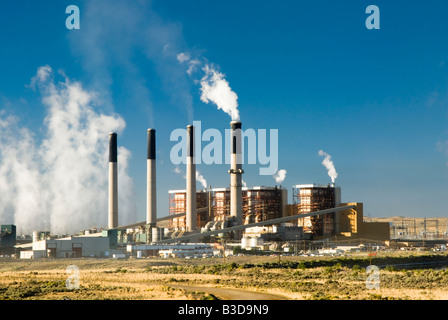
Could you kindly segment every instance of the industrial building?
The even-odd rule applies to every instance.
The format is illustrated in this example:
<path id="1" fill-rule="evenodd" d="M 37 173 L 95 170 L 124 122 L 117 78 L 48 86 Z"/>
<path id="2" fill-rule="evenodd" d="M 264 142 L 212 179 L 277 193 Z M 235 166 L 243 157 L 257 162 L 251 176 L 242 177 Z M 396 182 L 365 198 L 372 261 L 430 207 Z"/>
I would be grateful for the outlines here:
<path id="1" fill-rule="evenodd" d="M 0 248 L 9 248 L 13 247 L 16 243 L 16 226 L 14 225 L 1 225 L 0 228 Z"/>
<path id="2" fill-rule="evenodd" d="M 242 187 L 242 218 L 243 224 L 247 224 L 261 221 L 265 221 L 285 216 L 287 211 L 287 190 L 275 187 L 254 187 L 252 188 Z M 214 224 L 223 223 L 231 217 L 231 193 L 230 188 L 215 188 L 213 189 L 203 190 L 196 192 L 196 228 L 210 230 Z M 169 215 L 176 215 L 185 212 L 187 195 L 185 190 L 169 190 Z M 186 216 L 170 219 L 169 227 L 175 230 L 186 230 Z"/>
<path id="3" fill-rule="evenodd" d="M 166 257 L 164 258 L 173 257 L 181 258 L 192 257 L 203 257 L 203 255 L 210 257 L 216 254 L 220 250 L 216 250 L 218 246 L 213 244 L 199 243 L 187 243 L 183 244 L 174 244 L 170 245 L 156 244 L 152 244 L 128 245 L 126 249 L 129 255 L 138 258 L 143 258 L 156 256 L 157 257 Z"/>
<path id="4" fill-rule="evenodd" d="M 363 214 L 363 203 L 342 203 L 341 206 L 352 205 L 355 207 L 337 213 L 338 223 L 336 227 L 339 232 L 337 234 L 339 240 L 350 239 L 358 239 L 362 238 L 367 240 L 371 240 L 385 242 L 390 240 L 390 225 L 386 222 L 365 222 Z"/>
<path id="5" fill-rule="evenodd" d="M 383 241 L 389 240 L 389 225 L 382 223 L 364 223 L 363 218 L 363 204 L 354 202 L 341 203 L 341 188 L 331 184 L 326 185 L 310 184 L 295 185 L 292 189 L 292 204 L 288 204 L 288 190 L 284 188 L 260 186 L 250 187 L 242 187 L 242 175 L 244 171 L 240 162 L 242 157 L 241 142 L 241 122 L 233 120 L 230 124 L 231 130 L 230 179 L 228 187 L 196 190 L 195 137 L 195 126 L 187 125 L 186 189 L 169 191 L 168 215 L 157 219 L 156 204 L 157 189 L 156 178 L 156 134 L 154 129 L 147 129 L 147 194 L 146 221 L 127 226 L 120 226 L 119 219 L 117 168 L 117 134 L 113 132 L 109 134 L 109 187 L 108 228 L 96 233 L 57 239 L 35 238 L 32 244 L 32 250 L 23 251 L 20 256 L 24 258 L 49 257 L 105 257 L 120 249 L 142 257 L 154 255 L 179 256 L 202 250 L 208 253 L 211 249 L 191 244 L 179 244 L 202 239 L 215 242 L 218 238 L 232 240 L 245 246 L 252 244 L 258 245 L 271 241 L 295 241 L 305 239 L 331 239 L 365 238 Z M 8 235 L 16 230 L 1 227 L 0 246 L 10 241 Z"/>
<path id="6" fill-rule="evenodd" d="M 110 238 L 101 236 L 71 236 L 71 237 L 56 239 L 46 239 L 32 242 L 32 250 L 24 250 L 20 252 L 20 258 L 25 259 L 29 259 L 46 257 L 51 258 L 70 258 L 93 257 L 99 258 L 102 257 L 109 257 L 111 249 Z"/>
<path id="7" fill-rule="evenodd" d="M 333 184 L 326 185 L 311 184 L 295 185 L 292 190 L 294 210 L 298 215 L 320 210 L 334 208 L 340 205 L 341 199 L 341 189 Z M 309 217 L 298 220 L 298 224 L 304 228 L 304 232 L 313 234 L 315 236 L 328 236 L 333 235 L 336 231 L 335 227 L 337 223 L 335 213 L 328 214 L 314 217 Z"/>

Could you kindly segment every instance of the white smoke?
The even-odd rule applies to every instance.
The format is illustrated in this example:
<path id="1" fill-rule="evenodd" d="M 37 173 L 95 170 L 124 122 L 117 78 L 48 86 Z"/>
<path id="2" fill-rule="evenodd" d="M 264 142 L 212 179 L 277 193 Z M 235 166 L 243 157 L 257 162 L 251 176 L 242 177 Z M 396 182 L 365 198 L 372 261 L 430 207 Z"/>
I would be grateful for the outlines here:
<path id="1" fill-rule="evenodd" d="M 324 159 L 322 163 L 327 169 L 328 170 L 328 174 L 330 177 L 332 181 L 333 184 L 338 175 L 337 173 L 330 155 L 326 153 L 322 150 L 321 150 L 318 152 L 319 156 L 324 156 Z"/>
<path id="2" fill-rule="evenodd" d="M 196 171 L 196 180 L 200 182 L 205 190 L 207 187 L 207 182 L 203 176 L 198 172 L 200 171 Z"/>
<path id="3" fill-rule="evenodd" d="M 277 171 L 273 176 L 276 182 L 280 184 L 285 180 L 287 171 L 285 169 L 281 169 Z"/>
<path id="4" fill-rule="evenodd" d="M 190 60 L 190 55 L 187 53 L 180 53 L 176 56 L 177 58 L 177 60 L 181 63 L 185 62 Z"/>
<path id="5" fill-rule="evenodd" d="M 232 120 L 239 121 L 240 117 L 238 108 L 237 95 L 230 87 L 228 81 L 225 79 L 223 74 L 217 71 L 215 67 L 207 63 L 201 68 L 204 74 L 199 82 L 201 86 L 201 101 L 208 104 L 210 102 L 214 103 L 217 107 L 217 108 L 222 110 L 230 116 Z M 191 59 L 190 54 L 186 53 L 181 53 L 177 55 L 177 60 L 181 63 L 187 63 L 189 68 L 188 68 L 187 72 L 190 76 L 196 68 L 202 63 L 196 59 Z"/>
<path id="6" fill-rule="evenodd" d="M 208 187 L 206 179 L 200 173 L 197 169 L 196 172 L 196 180 L 200 182 L 203 188 L 207 188 Z M 186 175 L 182 173 L 184 172 L 178 167 L 175 167 L 174 172 L 177 174 L 182 175 L 184 179 L 186 179 Z"/>
<path id="7" fill-rule="evenodd" d="M 237 101 L 238 97 L 235 92 L 232 91 L 228 83 L 224 78 L 224 75 L 216 70 L 212 66 L 206 65 L 203 69 L 205 74 L 201 81 L 201 100 L 206 103 L 212 102 L 216 104 L 218 108 L 230 115 L 232 120 L 240 121 Z"/>
<path id="8" fill-rule="evenodd" d="M 40 129 L 43 133 L 43 139 L 39 144 L 28 129 L 19 127 L 16 120 L 2 112 L 1 117 L 2 135 L 0 143 L 0 191 L 5 191 L 1 196 L 10 200 L 0 202 L 0 218 L 13 216 L 19 232 L 28 233 L 35 229 L 50 228 L 53 233 L 70 233 L 93 226 L 107 226 L 108 154 L 108 132 L 113 131 L 121 132 L 125 126 L 124 120 L 119 115 L 108 115 L 96 112 L 93 107 L 96 101 L 94 94 L 83 89 L 80 83 L 72 82 L 67 78 L 61 83 L 55 84 L 53 71 L 49 66 L 39 67 L 36 75 L 31 82 L 31 86 L 38 89 L 43 96 L 42 101 L 46 108 L 46 117 Z M 119 211 L 120 224 L 135 221 L 134 189 L 132 181 L 127 173 L 127 164 L 131 153 L 121 146 L 118 151 Z"/>
<path id="9" fill-rule="evenodd" d="M 157 76 L 158 85 L 164 91 L 171 105 L 179 108 L 191 123 L 194 119 L 193 110 L 193 98 L 190 92 L 191 82 L 184 69 L 174 62 L 184 43 L 181 25 L 174 21 L 167 21 L 155 11 L 152 1 L 136 1 L 108 0 L 107 5 L 101 1 L 83 1 L 82 29 L 89 32 L 67 34 L 72 51 L 83 70 L 83 74 L 89 81 L 89 86 L 101 93 L 104 101 L 103 108 L 113 104 L 114 99 L 120 95 L 119 90 L 114 90 L 116 85 L 121 87 L 127 103 L 136 107 L 147 114 L 147 120 L 150 127 L 155 127 L 155 109 L 152 99 L 153 76 Z M 141 59 L 135 59 L 136 55 L 141 58 L 146 57 L 151 64 L 152 68 L 142 67 Z"/>
<path id="10" fill-rule="evenodd" d="M 19 119 L 11 115 L 7 115 L 5 111 L 1 109 L 0 114 L 0 129 L 2 134 L 0 136 L 0 221 L 6 224 L 12 223 L 16 224 L 18 230 L 31 230 L 34 228 L 44 228 L 43 222 L 48 220 L 48 214 L 44 209 L 43 204 L 40 200 L 42 197 L 42 188 L 39 188 L 41 177 L 39 170 L 38 158 L 35 147 L 35 139 L 31 131 L 25 128 L 20 128 L 18 123 Z"/>
<path id="11" fill-rule="evenodd" d="M 243 180 L 245 179 L 242 179 L 242 185 L 243 187 L 247 187 L 247 183 Z"/>
<path id="12" fill-rule="evenodd" d="M 182 52 L 184 53 L 180 53 L 176 56 L 177 60 L 181 63 L 185 63 L 184 62 L 188 64 L 188 68 L 187 72 L 191 77 L 192 73 L 197 69 L 195 68 L 201 64 L 201 63 L 199 60 L 195 59 L 191 59 L 191 57 L 189 53 L 186 53 Z"/>

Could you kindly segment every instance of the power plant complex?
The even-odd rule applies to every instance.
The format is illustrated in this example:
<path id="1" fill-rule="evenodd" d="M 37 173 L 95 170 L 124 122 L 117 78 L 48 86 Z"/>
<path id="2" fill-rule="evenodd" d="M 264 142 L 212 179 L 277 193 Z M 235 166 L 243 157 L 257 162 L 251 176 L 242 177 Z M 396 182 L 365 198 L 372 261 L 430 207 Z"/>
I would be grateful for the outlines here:
<path id="1" fill-rule="evenodd" d="M 333 183 L 327 185 L 311 184 L 296 185 L 291 189 L 292 203 L 288 203 L 288 190 L 284 188 L 260 186 L 250 187 L 243 186 L 242 147 L 242 122 L 233 120 L 230 124 L 230 166 L 228 173 L 230 177 L 229 186 L 197 190 L 196 183 L 195 139 L 195 126 L 187 125 L 186 184 L 183 190 L 169 190 L 168 216 L 157 218 L 156 129 L 147 129 L 147 170 L 146 221 L 126 226 L 120 225 L 119 213 L 117 169 L 117 135 L 114 131 L 109 134 L 109 163 L 108 228 L 101 230 L 87 230 L 84 234 L 54 239 L 49 238 L 47 234 L 34 233 L 32 243 L 18 244 L 11 240 L 10 232 L 15 232 L 15 226 L 9 226 L 1 229 L 0 244 L 7 243 L 16 247 L 22 258 L 57 257 L 120 257 L 132 255 L 142 258 L 156 255 L 173 256 L 186 256 L 194 254 L 213 254 L 224 243 L 252 250 L 270 250 L 275 245 L 288 243 L 323 243 L 328 240 L 342 242 L 347 240 L 366 239 L 375 243 L 383 243 L 390 240 L 389 224 L 382 222 L 363 222 L 363 204 L 355 202 L 341 203 L 341 188 Z"/>

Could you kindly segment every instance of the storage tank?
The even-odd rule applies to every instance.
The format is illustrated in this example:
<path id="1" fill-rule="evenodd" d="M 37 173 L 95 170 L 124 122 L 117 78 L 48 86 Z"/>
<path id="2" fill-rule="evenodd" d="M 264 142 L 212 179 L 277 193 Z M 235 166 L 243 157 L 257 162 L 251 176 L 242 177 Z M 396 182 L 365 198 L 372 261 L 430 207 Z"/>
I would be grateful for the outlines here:
<path id="1" fill-rule="evenodd" d="M 241 247 L 243 248 L 247 248 L 249 245 L 249 239 L 248 237 L 245 237 L 241 238 Z"/>
<path id="2" fill-rule="evenodd" d="M 250 240 L 250 247 L 257 247 L 257 246 L 262 244 L 262 239 L 259 237 L 252 237 Z"/>
<path id="3" fill-rule="evenodd" d="M 159 227 L 154 227 L 156 228 L 152 228 L 152 242 L 157 242 L 163 239 L 163 235 L 164 229 Z"/>

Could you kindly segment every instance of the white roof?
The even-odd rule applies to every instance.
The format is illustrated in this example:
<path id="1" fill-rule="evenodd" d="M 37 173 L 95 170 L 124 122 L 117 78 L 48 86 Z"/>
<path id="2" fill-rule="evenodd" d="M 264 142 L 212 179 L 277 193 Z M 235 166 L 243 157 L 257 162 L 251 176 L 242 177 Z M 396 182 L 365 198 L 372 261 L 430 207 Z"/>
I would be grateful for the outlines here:
<path id="1" fill-rule="evenodd" d="M 242 187 L 242 190 L 246 191 L 255 190 L 274 190 L 277 188 L 276 187 L 256 186 L 254 187 Z M 221 188 L 212 188 L 211 191 L 216 192 L 230 191 L 230 187 L 225 187 Z M 184 189 L 181 189 L 177 190 L 171 190 L 167 191 L 171 194 L 176 193 L 186 193 L 186 190 Z M 197 192 L 205 192 L 209 190 L 209 189 L 200 189 L 202 190 L 197 190 Z"/>
<path id="2" fill-rule="evenodd" d="M 292 187 L 295 188 L 321 188 L 336 187 L 332 184 L 328 185 L 327 183 L 327 185 L 312 183 L 314 184 L 306 184 L 296 185 Z"/>

